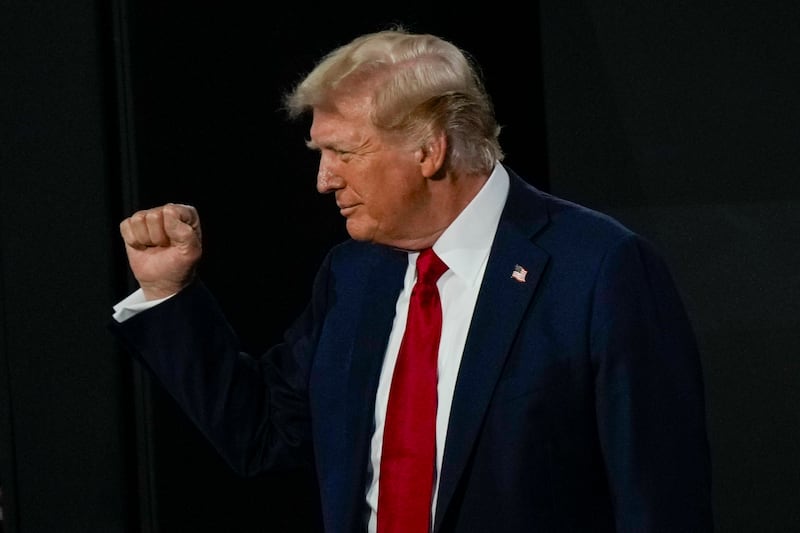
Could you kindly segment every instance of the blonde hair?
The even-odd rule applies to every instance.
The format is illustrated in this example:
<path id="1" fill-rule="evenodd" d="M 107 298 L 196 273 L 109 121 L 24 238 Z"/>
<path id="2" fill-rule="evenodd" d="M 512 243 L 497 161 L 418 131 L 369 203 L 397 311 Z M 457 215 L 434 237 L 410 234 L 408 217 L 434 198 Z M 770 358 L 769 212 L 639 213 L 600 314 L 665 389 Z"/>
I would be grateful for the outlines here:
<path id="1" fill-rule="evenodd" d="M 314 108 L 334 101 L 337 96 L 356 90 L 369 91 L 372 104 L 370 119 L 375 127 L 386 132 L 401 134 L 418 146 L 425 146 L 432 135 L 444 131 L 448 141 L 447 166 L 462 173 L 488 173 L 504 155 L 499 143 L 500 126 L 496 122 L 492 102 L 484 87 L 479 69 L 469 55 L 450 42 L 430 34 L 412 34 L 399 27 L 361 36 L 327 54 L 283 99 L 290 117 L 295 118 Z"/>

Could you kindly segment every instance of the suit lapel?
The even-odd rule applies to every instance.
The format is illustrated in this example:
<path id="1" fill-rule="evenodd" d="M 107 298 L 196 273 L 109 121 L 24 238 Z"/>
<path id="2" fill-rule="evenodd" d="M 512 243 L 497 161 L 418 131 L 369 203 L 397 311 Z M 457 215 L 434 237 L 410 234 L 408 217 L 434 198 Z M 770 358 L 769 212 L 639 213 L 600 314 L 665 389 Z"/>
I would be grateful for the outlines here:
<path id="1" fill-rule="evenodd" d="M 531 243 L 531 236 L 547 223 L 546 209 L 539 195 L 523 184 L 521 180 L 509 172 L 512 178 L 509 196 L 492 248 L 474 313 L 472 323 L 481 325 L 470 329 L 462 359 L 451 409 L 440 480 L 434 531 L 438 531 L 462 474 L 480 429 L 494 389 L 514 339 L 519 324 L 530 302 L 548 259 L 548 254 Z"/>
<path id="2" fill-rule="evenodd" d="M 352 485 L 349 492 L 355 496 L 348 503 L 345 523 L 351 526 L 344 531 L 359 531 L 363 524 L 364 496 L 366 488 L 370 438 L 373 432 L 375 397 L 383 358 L 394 318 L 396 300 L 402 288 L 407 264 L 407 254 L 389 249 L 381 249 L 379 256 L 369 271 L 360 319 L 357 323 L 348 382 L 342 384 L 347 395 L 346 440 L 351 443 L 349 460 L 352 467 Z"/>

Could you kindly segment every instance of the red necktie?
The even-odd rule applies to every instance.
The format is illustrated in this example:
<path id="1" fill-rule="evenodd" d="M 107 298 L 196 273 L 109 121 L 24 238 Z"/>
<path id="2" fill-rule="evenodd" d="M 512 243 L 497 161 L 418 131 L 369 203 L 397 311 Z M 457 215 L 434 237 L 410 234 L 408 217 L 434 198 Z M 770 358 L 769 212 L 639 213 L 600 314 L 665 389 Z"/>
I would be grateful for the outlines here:
<path id="1" fill-rule="evenodd" d="M 385 422 L 379 479 L 379 495 L 377 515 L 377 533 L 429 533 L 432 493 L 435 473 L 437 382 L 437 361 L 442 321 L 441 303 L 436 283 L 438 279 L 448 268 L 430 248 L 420 253 L 416 263 L 417 280 L 411 294 L 407 322 L 392 379 Z"/>

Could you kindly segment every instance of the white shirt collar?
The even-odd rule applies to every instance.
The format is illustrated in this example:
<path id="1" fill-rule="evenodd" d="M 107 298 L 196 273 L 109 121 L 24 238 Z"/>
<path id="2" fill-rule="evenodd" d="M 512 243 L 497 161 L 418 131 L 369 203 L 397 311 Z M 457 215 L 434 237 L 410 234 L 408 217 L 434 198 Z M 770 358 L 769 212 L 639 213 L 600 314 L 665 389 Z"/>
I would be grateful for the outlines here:
<path id="1" fill-rule="evenodd" d="M 509 189 L 509 177 L 505 168 L 498 162 L 487 181 L 478 193 L 438 239 L 434 245 L 434 250 L 454 274 L 460 278 L 470 287 L 480 282 L 479 277 L 490 250 Z"/>

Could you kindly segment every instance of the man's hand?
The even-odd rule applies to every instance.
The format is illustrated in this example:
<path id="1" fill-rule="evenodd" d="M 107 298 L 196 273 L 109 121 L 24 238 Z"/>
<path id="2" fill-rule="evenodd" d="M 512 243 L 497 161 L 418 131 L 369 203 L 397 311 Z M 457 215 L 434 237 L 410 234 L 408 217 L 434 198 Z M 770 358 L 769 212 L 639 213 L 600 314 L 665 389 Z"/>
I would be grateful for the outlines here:
<path id="1" fill-rule="evenodd" d="M 195 208 L 188 205 L 169 203 L 159 207 L 138 211 L 120 223 L 120 232 L 125 243 L 130 268 L 148 300 L 162 298 L 178 292 L 191 282 L 195 274 L 196 265 L 202 254 L 202 240 L 199 216 Z"/>

